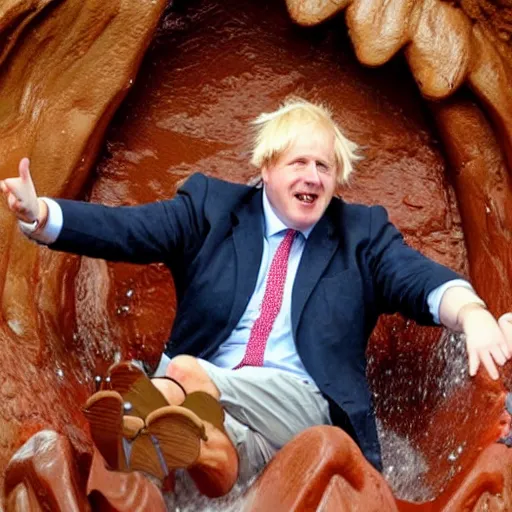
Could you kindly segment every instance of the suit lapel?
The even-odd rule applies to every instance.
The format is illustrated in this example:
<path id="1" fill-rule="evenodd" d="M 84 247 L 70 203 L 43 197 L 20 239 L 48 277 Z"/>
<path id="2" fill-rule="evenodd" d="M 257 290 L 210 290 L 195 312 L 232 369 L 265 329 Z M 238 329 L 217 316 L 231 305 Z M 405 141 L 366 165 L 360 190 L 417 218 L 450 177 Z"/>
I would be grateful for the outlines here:
<path id="1" fill-rule="evenodd" d="M 263 251 L 263 220 L 262 197 L 262 189 L 258 189 L 250 199 L 248 204 L 244 204 L 238 211 L 233 214 L 233 237 L 235 249 L 237 273 L 233 306 L 229 319 L 227 332 L 231 332 L 234 328 L 245 310 L 255 288 Z"/>
<path id="2" fill-rule="evenodd" d="M 258 189 L 247 204 L 242 205 L 238 211 L 233 213 L 233 237 L 236 256 L 237 274 L 233 307 L 226 328 L 226 332 L 231 333 L 245 310 L 255 288 L 263 251 L 263 226 L 262 189 Z M 316 225 L 307 240 L 297 273 L 292 294 L 292 327 L 295 340 L 299 321 L 306 302 L 337 249 L 339 241 L 335 234 L 334 226 L 327 211 Z"/>
<path id="3" fill-rule="evenodd" d="M 326 212 L 317 224 L 311 233 L 306 242 L 303 254 L 297 272 L 292 294 L 292 330 L 295 341 L 297 338 L 297 328 L 305 305 L 311 293 L 318 282 L 334 254 L 339 244 L 339 240 L 335 235 L 334 225 Z"/>

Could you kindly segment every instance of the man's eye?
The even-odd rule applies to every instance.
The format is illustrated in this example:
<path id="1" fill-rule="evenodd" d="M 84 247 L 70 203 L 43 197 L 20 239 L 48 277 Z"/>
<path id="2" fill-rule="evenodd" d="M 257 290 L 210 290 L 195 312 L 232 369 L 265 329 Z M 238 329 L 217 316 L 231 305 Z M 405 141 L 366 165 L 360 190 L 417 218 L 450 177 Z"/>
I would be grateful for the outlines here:
<path id="1" fill-rule="evenodd" d="M 299 159 L 294 162 L 295 165 L 302 166 L 306 164 L 306 161 L 302 159 Z"/>
<path id="2" fill-rule="evenodd" d="M 330 167 L 326 164 L 322 162 L 317 162 L 317 167 L 320 172 L 328 173 L 330 171 Z"/>

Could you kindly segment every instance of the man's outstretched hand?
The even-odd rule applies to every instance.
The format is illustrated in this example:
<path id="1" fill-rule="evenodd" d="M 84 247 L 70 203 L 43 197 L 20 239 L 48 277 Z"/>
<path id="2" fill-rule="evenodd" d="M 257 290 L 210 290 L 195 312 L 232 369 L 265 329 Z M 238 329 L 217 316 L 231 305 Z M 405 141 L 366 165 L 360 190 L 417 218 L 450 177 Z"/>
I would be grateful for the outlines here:
<path id="1" fill-rule="evenodd" d="M 468 305 L 461 311 L 460 320 L 462 329 L 466 336 L 466 343 L 469 362 L 469 375 L 475 376 L 481 364 L 485 368 L 492 379 L 496 381 L 499 377 L 497 366 L 503 366 L 512 356 L 512 313 L 503 314 L 497 322 L 494 317 L 489 311 L 476 305 Z"/>
<path id="2" fill-rule="evenodd" d="M 455 285 L 445 290 L 440 304 L 439 313 L 440 322 L 448 328 L 465 334 L 470 376 L 475 376 L 480 366 L 484 367 L 491 378 L 496 381 L 499 377 L 498 366 L 503 366 L 512 356 L 512 313 L 506 313 L 497 321 L 493 315 L 487 310 L 484 302 L 471 287 Z"/>
<path id="3" fill-rule="evenodd" d="M 23 158 L 19 164 L 19 177 L 10 178 L 0 181 L 0 188 L 6 199 L 9 208 L 16 216 L 18 220 L 30 223 L 40 219 L 40 202 L 37 196 L 34 184 L 31 177 L 29 167 L 30 162 L 28 158 Z"/>

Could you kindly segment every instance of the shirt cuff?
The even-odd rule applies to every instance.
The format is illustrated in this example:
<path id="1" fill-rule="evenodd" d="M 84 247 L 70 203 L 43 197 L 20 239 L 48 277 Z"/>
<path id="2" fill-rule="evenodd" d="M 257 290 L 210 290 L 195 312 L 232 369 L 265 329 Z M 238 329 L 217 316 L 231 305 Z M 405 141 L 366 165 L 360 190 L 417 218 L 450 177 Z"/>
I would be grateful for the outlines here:
<path id="1" fill-rule="evenodd" d="M 25 223 L 19 222 L 20 230 L 29 238 L 43 244 L 48 245 L 56 241 L 63 227 L 63 218 L 62 209 L 56 201 L 50 198 L 42 197 L 41 199 L 45 202 L 48 208 L 48 218 L 45 226 L 39 231 L 35 232 Z"/>
<path id="2" fill-rule="evenodd" d="M 452 287 L 463 287 L 468 289 L 474 292 L 473 288 L 469 282 L 462 279 L 454 279 L 447 282 L 441 285 L 430 292 L 427 298 L 427 303 L 429 307 L 429 310 L 436 324 L 440 324 L 440 317 L 439 312 L 441 301 L 446 290 Z"/>

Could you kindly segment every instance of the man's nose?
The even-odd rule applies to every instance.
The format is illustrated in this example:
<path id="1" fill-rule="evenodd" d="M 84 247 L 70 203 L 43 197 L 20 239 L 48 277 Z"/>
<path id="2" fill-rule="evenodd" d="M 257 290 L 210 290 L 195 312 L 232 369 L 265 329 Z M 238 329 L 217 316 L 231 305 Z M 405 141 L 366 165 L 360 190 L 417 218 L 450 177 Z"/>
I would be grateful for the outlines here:
<path id="1" fill-rule="evenodd" d="M 320 184 L 320 178 L 318 170 L 316 164 L 316 162 L 312 161 L 314 162 L 309 162 L 307 166 L 306 167 L 306 172 L 305 179 L 307 183 L 314 184 Z"/>

